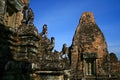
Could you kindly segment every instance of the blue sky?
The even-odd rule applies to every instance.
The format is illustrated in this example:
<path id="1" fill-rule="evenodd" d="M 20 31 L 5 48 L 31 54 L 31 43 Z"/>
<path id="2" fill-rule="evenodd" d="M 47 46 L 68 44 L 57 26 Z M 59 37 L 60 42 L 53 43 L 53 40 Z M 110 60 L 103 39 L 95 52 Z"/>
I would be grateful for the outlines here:
<path id="1" fill-rule="evenodd" d="M 34 23 L 40 33 L 42 30 L 43 23 L 48 25 L 48 36 L 49 38 L 53 36 L 54 38 L 55 36 L 55 49 L 59 51 L 61 51 L 62 47 L 63 44 L 66 43 L 68 47 L 71 45 L 73 36 L 79 22 L 79 20 L 83 12 L 87 12 L 88 11 L 93 12 L 95 19 L 96 22 L 98 26 L 99 26 L 103 33 L 105 37 L 108 47 L 108 51 L 116 53 L 120 60 L 120 0 L 30 0 L 30 6 L 33 10 L 35 15 L 35 18 Z"/>

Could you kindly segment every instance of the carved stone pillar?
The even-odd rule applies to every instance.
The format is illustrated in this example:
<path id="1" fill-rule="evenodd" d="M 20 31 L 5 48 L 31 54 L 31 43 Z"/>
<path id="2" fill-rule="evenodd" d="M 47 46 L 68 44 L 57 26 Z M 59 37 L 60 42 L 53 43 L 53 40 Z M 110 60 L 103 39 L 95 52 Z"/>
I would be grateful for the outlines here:
<path id="1" fill-rule="evenodd" d="M 92 63 L 94 63 L 93 67 L 94 71 L 94 75 L 96 75 L 96 60 L 94 60 L 94 62 Z"/>
<path id="2" fill-rule="evenodd" d="M 89 71 L 88 69 L 88 75 L 91 75 L 92 73 L 92 66 L 91 62 L 88 63 L 88 67 Z"/>
<path id="3" fill-rule="evenodd" d="M 86 74 L 86 62 L 84 58 L 83 63 L 83 76 L 87 75 Z"/>

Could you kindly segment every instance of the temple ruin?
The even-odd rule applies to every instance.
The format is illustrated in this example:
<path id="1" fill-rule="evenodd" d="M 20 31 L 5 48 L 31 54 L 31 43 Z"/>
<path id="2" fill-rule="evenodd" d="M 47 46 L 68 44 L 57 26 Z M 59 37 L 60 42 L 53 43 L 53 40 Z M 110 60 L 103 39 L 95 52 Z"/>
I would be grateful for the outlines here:
<path id="1" fill-rule="evenodd" d="M 0 80 L 119 80 L 120 78 L 120 61 L 118 61 L 117 56 L 113 53 L 108 54 L 107 45 L 104 35 L 96 23 L 92 12 L 84 12 L 81 17 L 72 40 L 71 46 L 67 47 L 66 44 L 63 44 L 63 48 L 60 52 L 56 50 L 53 51 L 55 42 L 55 37 L 51 37 L 51 39 L 50 40 L 47 36 L 48 32 L 47 27 L 47 23 L 42 26 L 43 30 L 39 33 L 35 26 L 33 22 L 34 20 L 34 13 L 30 7 L 29 6 L 29 0 L 0 0 L 0 53 Z M 61 56 L 65 55 L 65 57 Z"/>

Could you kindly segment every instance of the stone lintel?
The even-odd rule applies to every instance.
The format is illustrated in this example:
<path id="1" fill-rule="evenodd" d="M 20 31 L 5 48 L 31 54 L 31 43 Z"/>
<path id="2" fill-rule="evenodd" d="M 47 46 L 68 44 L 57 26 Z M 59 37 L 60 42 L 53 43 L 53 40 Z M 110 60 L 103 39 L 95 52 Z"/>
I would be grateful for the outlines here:
<path id="1" fill-rule="evenodd" d="M 98 57 L 97 53 L 83 53 L 83 59 L 97 59 Z"/>

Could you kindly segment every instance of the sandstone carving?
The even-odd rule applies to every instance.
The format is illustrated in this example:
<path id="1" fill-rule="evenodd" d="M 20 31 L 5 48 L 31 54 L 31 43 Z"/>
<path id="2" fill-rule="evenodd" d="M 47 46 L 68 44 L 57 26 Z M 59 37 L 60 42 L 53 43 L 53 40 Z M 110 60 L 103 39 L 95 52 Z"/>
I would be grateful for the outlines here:
<path id="1" fill-rule="evenodd" d="M 0 3 L 0 23 L 3 23 L 4 16 L 5 8 L 5 2 L 6 4 L 5 0 L 1 0 Z"/>
<path id="2" fill-rule="evenodd" d="M 84 80 L 109 80 L 107 79 L 114 80 L 119 80 L 120 78 L 120 62 L 117 57 L 114 53 L 108 53 L 107 46 L 104 35 L 97 25 L 94 18 L 93 13 L 89 12 L 87 12 L 83 13 L 80 19 L 79 23 L 75 32 L 71 46 L 67 47 L 67 45 L 63 43 L 63 47 L 61 52 L 54 50 L 55 44 L 55 37 L 51 37 L 51 39 L 49 39 L 47 35 L 48 33 L 47 23 L 43 25 L 43 28 L 41 33 L 39 33 L 35 26 L 33 22 L 34 18 L 34 14 L 32 10 L 29 6 L 29 0 L 0 0 L 0 80 Z"/>

